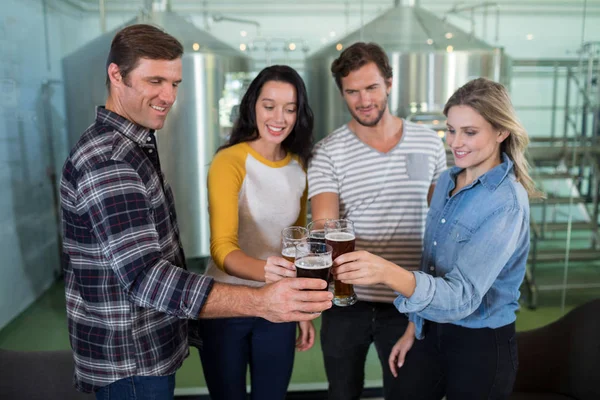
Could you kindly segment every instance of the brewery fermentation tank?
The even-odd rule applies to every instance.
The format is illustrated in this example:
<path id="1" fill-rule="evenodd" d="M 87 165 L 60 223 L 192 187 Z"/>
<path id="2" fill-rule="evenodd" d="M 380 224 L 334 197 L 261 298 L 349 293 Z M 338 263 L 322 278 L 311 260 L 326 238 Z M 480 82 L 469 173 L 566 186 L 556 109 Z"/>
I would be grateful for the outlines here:
<path id="1" fill-rule="evenodd" d="M 486 77 L 505 84 L 509 83 L 510 60 L 501 49 L 490 45 L 478 39 L 419 7 L 394 7 L 356 31 L 309 56 L 306 61 L 306 73 L 310 103 L 315 112 L 316 138 L 322 138 L 343 124 L 349 121 L 351 117 L 330 72 L 332 62 L 340 55 L 341 51 L 356 42 L 361 41 L 378 43 L 386 52 L 393 70 L 392 88 L 388 101 L 392 114 L 408 118 L 424 113 L 440 113 L 446 101 L 456 89 L 473 78 Z"/>
<path id="2" fill-rule="evenodd" d="M 172 12 L 155 12 L 149 16 L 137 18 L 125 24 L 150 23 L 159 26 L 175 37 L 183 44 L 185 51 L 182 58 L 183 80 L 179 87 L 177 99 L 168 116 L 165 125 L 157 134 L 161 166 L 166 178 L 174 193 L 181 239 L 187 258 L 203 258 L 210 255 L 210 232 L 209 227 L 206 178 L 209 165 L 216 150 L 228 136 L 234 117 L 233 113 L 244 88 L 240 81 L 250 70 L 250 60 L 239 51 L 223 43 Z M 105 77 L 106 59 L 115 30 L 96 39 L 63 59 L 63 72 L 66 89 L 67 121 L 71 146 L 75 143 L 83 132 L 93 122 L 95 106 L 104 104 L 106 99 Z"/>

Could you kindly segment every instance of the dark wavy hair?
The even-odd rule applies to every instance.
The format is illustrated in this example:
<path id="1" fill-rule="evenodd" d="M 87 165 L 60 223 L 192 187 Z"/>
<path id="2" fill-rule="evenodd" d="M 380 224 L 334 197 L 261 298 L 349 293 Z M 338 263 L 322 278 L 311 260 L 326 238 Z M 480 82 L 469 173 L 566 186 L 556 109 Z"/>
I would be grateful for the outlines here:
<path id="1" fill-rule="evenodd" d="M 306 169 L 312 154 L 314 116 L 309 104 L 305 84 L 297 72 L 291 67 L 283 65 L 276 65 L 264 68 L 250 84 L 241 101 L 239 109 L 239 116 L 234 125 L 228 142 L 219 148 L 216 152 L 242 142 L 251 142 L 259 137 L 256 121 L 256 104 L 261 91 L 265 83 L 272 81 L 286 82 L 295 87 L 297 96 L 297 115 L 295 124 L 290 134 L 282 143 L 283 149 L 297 155 Z"/>

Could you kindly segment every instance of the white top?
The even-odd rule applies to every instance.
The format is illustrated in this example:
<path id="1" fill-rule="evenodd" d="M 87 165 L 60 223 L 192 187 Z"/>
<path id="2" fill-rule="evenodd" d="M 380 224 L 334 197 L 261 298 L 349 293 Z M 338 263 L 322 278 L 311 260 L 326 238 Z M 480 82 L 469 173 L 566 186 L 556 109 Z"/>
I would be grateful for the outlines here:
<path id="1" fill-rule="evenodd" d="M 250 257 L 266 260 L 269 256 L 281 255 L 280 235 L 282 230 L 290 225 L 306 225 L 306 174 L 297 158 L 289 153 L 283 160 L 274 162 L 266 159 L 250 147 L 248 143 L 240 143 L 217 153 L 212 161 L 208 177 L 209 209 L 211 232 L 211 257 L 205 274 L 213 277 L 219 282 L 259 286 L 265 283 L 233 277 L 224 271 L 223 263 L 226 256 L 232 251 L 240 249 Z"/>

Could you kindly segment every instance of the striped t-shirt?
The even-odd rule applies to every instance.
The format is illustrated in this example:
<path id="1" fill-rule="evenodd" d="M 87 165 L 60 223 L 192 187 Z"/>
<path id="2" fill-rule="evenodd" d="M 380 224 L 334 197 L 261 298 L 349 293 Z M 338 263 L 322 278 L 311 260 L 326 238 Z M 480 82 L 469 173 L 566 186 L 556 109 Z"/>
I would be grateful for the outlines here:
<path id="1" fill-rule="evenodd" d="M 369 251 L 409 270 L 419 270 L 426 216 L 428 210 L 427 197 L 429 187 L 436 182 L 440 174 L 446 167 L 446 157 L 443 143 L 434 131 L 403 119 L 403 133 L 400 141 L 390 152 L 382 153 L 365 144 L 345 124 L 315 145 L 314 156 L 308 169 L 309 199 L 321 193 L 331 192 L 339 195 L 339 216 L 354 221 L 356 239 L 356 249 Z M 354 286 L 358 297 L 362 301 L 392 302 L 396 296 L 392 290 L 383 285 L 369 287 Z"/>

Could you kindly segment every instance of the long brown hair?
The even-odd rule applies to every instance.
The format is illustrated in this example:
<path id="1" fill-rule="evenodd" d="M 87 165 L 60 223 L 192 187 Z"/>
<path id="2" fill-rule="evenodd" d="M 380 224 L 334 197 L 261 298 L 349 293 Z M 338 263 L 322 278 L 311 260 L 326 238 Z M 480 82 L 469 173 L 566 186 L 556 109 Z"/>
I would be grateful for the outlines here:
<path id="1" fill-rule="evenodd" d="M 507 154 L 513 162 L 516 179 L 522 184 L 530 198 L 543 198 L 544 194 L 535 188 L 535 184 L 529 173 L 529 165 L 525 154 L 529 141 L 527 132 L 517 117 L 509 95 L 505 87 L 499 83 L 483 78 L 477 78 L 460 87 L 449 99 L 444 108 L 443 112 L 447 117 L 450 107 L 464 105 L 474 109 L 497 131 L 509 131 L 509 135 L 501 144 L 500 150 Z"/>

